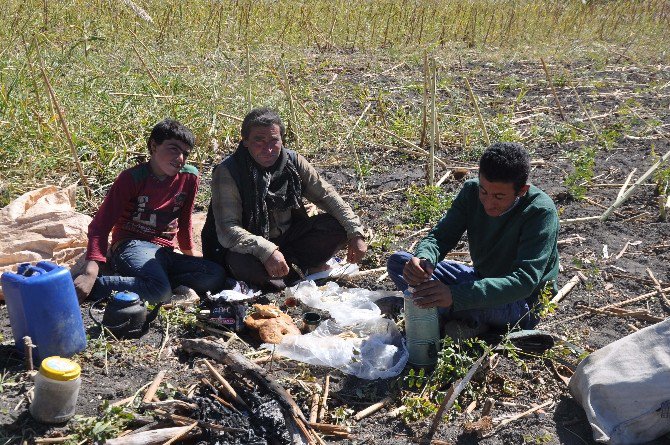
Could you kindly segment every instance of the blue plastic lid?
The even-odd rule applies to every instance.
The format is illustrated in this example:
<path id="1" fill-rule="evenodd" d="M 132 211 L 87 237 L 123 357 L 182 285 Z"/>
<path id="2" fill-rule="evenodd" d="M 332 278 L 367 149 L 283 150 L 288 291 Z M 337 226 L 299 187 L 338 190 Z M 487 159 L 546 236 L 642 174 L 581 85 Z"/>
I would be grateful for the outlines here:
<path id="1" fill-rule="evenodd" d="M 139 295 L 133 292 L 119 292 L 114 295 L 113 299 L 119 302 L 120 303 L 125 303 L 127 304 L 136 302 L 140 299 Z"/>

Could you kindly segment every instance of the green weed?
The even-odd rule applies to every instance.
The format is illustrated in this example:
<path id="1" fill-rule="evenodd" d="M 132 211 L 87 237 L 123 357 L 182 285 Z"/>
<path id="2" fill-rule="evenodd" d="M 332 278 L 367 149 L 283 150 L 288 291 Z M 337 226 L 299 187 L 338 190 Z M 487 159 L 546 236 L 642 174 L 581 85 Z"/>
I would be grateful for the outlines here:
<path id="1" fill-rule="evenodd" d="M 539 295 L 538 302 L 534 306 L 532 310 L 541 318 L 543 318 L 555 312 L 558 307 L 558 304 L 551 301 L 553 297 L 553 290 L 554 284 L 551 280 L 545 283 L 545 284 L 542 290 Z"/>
<path id="2" fill-rule="evenodd" d="M 656 171 L 653 176 L 653 180 L 656 185 L 656 193 L 659 195 L 667 195 L 670 188 L 670 165 L 665 166 L 661 165 Z M 655 147 L 652 145 L 651 156 L 657 163 L 660 159 L 660 156 L 656 154 Z"/>
<path id="3" fill-rule="evenodd" d="M 349 418 L 354 414 L 354 409 L 349 408 L 345 405 L 341 405 L 333 410 L 333 417 L 335 421 L 335 424 L 341 425 L 346 423 Z"/>
<path id="4" fill-rule="evenodd" d="M 438 355 L 438 361 L 432 373 L 427 378 L 423 369 L 415 372 L 413 368 L 404 379 L 409 388 L 422 388 L 422 395 L 405 397 L 403 405 L 407 408 L 403 413 L 403 419 L 408 422 L 418 420 L 434 413 L 439 405 L 444 399 L 446 393 L 443 388 L 459 379 L 464 377 L 475 362 L 487 349 L 486 343 L 480 340 L 472 339 L 457 342 L 446 336 L 443 340 L 443 346 Z M 475 396 L 476 391 L 472 389 L 471 383 L 464 393 L 471 397 Z M 454 408 L 459 412 L 460 406 L 456 401 Z"/>
<path id="5" fill-rule="evenodd" d="M 453 199 L 453 195 L 447 194 L 442 188 L 433 186 L 417 186 L 412 184 L 406 192 L 406 196 L 410 210 L 410 218 L 413 223 L 421 225 L 425 225 L 436 222 L 451 206 Z"/>
<path id="6" fill-rule="evenodd" d="M 564 180 L 564 184 L 573 198 L 579 200 L 583 199 L 586 195 L 588 185 L 591 181 L 594 175 L 595 156 L 596 150 L 594 147 L 585 147 L 575 153 L 571 153 L 567 156 L 574 162 L 574 171 L 567 175 Z"/>
<path id="7" fill-rule="evenodd" d="M 74 416 L 74 421 L 70 428 L 73 437 L 66 444 L 77 444 L 84 440 L 94 443 L 103 443 L 108 439 L 117 437 L 125 428 L 128 423 L 134 419 L 134 415 L 126 410 L 122 407 L 111 407 L 108 401 L 104 401 L 100 408 L 100 415 L 93 417 Z"/>

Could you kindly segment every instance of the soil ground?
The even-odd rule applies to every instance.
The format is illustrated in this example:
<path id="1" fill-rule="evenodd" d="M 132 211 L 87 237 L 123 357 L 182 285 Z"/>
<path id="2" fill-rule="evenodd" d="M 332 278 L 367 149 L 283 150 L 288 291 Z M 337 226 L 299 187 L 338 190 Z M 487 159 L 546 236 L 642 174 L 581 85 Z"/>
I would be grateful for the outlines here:
<path id="1" fill-rule="evenodd" d="M 557 68 L 585 80 L 574 94 L 570 86 L 558 86 L 563 108 L 573 125 L 565 125 L 566 134 L 553 130 L 553 136 L 541 132 L 544 121 L 556 122 L 558 113 L 536 62 L 515 61 L 495 66 L 485 61 L 470 60 L 467 64 L 453 63 L 454 74 L 468 72 L 486 109 L 510 108 L 520 92 L 515 87 L 501 88 L 511 72 L 525 81 L 524 107 L 515 109 L 515 129 L 533 153 L 532 182 L 552 196 L 563 220 L 598 215 L 613 202 L 628 174 L 637 167 L 636 179 L 670 148 L 666 135 L 670 126 L 670 69 L 666 66 L 638 64 L 625 58 L 614 63 L 594 64 L 591 60 L 573 61 Z M 652 323 L 640 320 L 588 313 L 575 302 L 600 307 L 653 291 L 655 285 L 645 270 L 650 269 L 665 288 L 670 282 L 670 223 L 660 221 L 654 178 L 650 178 L 606 222 L 594 221 L 563 223 L 558 240 L 562 264 L 559 288 L 579 271 L 586 277 L 538 327 L 566 339 L 587 351 L 593 351 Z M 584 412 L 557 377 L 547 357 L 522 356 L 522 364 L 503 354 L 498 356 L 496 365 L 479 374 L 475 407 L 471 414 L 456 413 L 442 423 L 434 437 L 456 445 L 555 444 L 573 445 L 594 443 Z M 377 147 L 360 146 L 355 148 L 369 160 L 371 168 L 365 179 L 365 191 L 357 189 L 354 169 L 334 162 L 327 153 L 315 154 L 309 158 L 357 211 L 374 233 L 362 270 L 384 266 L 388 254 L 396 249 L 410 250 L 424 226 L 411 225 L 412 215 L 405 189 L 425 182 L 425 160 Z M 168 370 L 166 381 L 175 388 L 185 388 L 201 379 L 201 366 L 179 349 L 179 337 L 202 337 L 203 333 L 175 322 L 159 358 L 162 336 L 158 327 L 141 339 L 118 342 L 97 340 L 99 331 L 88 317 L 86 304 L 82 309 L 91 340 L 88 349 L 76 358 L 84 370 L 77 414 L 95 417 L 102 400 L 116 401 L 131 396 L 163 369 Z M 400 379 L 370 382 L 351 378 L 334 370 L 310 367 L 284 359 L 264 364 L 274 378 L 290 389 L 305 413 L 309 404 L 298 380 L 323 383 L 324 375 L 331 373 L 331 394 L 326 422 L 351 424 L 352 438 L 331 443 L 406 444 L 427 432 L 431 418 L 409 423 L 387 415 L 409 392 Z M 32 442 L 33 438 L 69 434 L 68 426 L 49 427 L 33 422 L 27 412 L 26 394 L 32 383 L 23 370 L 23 359 L 14 351 L 6 307 L 0 305 L 0 333 L 4 339 L 0 351 L 0 443 Z M 584 179 L 585 199 L 578 199 L 564 181 L 575 168 L 573 155 L 586 147 L 587 134 L 592 140 L 595 127 L 609 146 L 595 151 L 593 177 Z M 495 398 L 492 417 L 495 421 L 553 399 L 547 407 L 504 426 L 490 437 L 482 438 L 464 428 L 468 422 L 478 418 L 484 398 Z M 476 155 L 465 158 L 452 147 L 457 143 L 445 137 L 437 155 L 451 165 L 475 166 Z M 358 411 L 391 393 L 396 394 L 393 405 L 357 423 L 346 412 Z M 644 310 L 663 318 L 669 312 L 656 295 L 624 307 Z M 377 281 L 382 272 L 352 284 L 358 287 L 392 290 L 389 280 Z M 443 186 L 447 193 L 457 192 L 463 181 L 477 172 L 471 169 L 465 178 L 447 180 Z M 377 81 L 393 85 L 403 73 L 401 67 Z M 339 76 L 355 76 L 363 61 L 354 62 Z M 282 304 L 283 295 L 269 295 L 268 299 Z M 460 406 L 468 406 L 473 396 L 463 396 Z M 237 349 L 249 353 L 249 347 L 237 342 Z M 660 438 L 651 444 L 669 443 L 670 438 Z M 588 105 L 588 117 L 576 97 Z M 468 251 L 466 239 L 457 251 Z M 657 121 L 653 130 L 644 122 Z M 259 344 L 245 336 L 252 347 Z"/>

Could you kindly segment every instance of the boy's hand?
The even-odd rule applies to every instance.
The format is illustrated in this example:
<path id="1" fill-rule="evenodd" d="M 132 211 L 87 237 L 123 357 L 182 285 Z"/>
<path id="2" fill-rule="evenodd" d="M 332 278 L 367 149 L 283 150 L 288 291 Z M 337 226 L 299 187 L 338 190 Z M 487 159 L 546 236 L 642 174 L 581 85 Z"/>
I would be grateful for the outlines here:
<path id="1" fill-rule="evenodd" d="M 85 265 L 84 272 L 74 279 L 74 284 L 77 294 L 79 303 L 82 303 L 89 295 L 94 285 L 99 272 L 99 266 L 97 262 L 90 259 Z"/>
<path id="2" fill-rule="evenodd" d="M 359 263 L 364 256 L 367 250 L 367 245 L 363 238 L 359 236 L 353 238 L 348 241 L 347 252 L 347 261 L 350 263 Z"/>
<path id="3" fill-rule="evenodd" d="M 437 280 L 428 280 L 416 286 L 413 293 L 413 301 L 419 308 L 446 307 L 450 307 L 453 303 L 452 295 L 449 286 Z"/>
<path id="4" fill-rule="evenodd" d="M 193 256 L 199 256 L 197 257 L 203 256 L 199 253 L 192 249 L 182 249 L 181 251 L 184 255 Z"/>
<path id="5" fill-rule="evenodd" d="M 434 269 L 434 266 L 428 260 L 412 257 L 405 265 L 403 269 L 403 277 L 409 285 L 415 287 L 424 282 L 430 279 Z"/>
<path id="6" fill-rule="evenodd" d="M 282 253 L 277 249 L 276 249 L 267 260 L 263 263 L 265 268 L 267 272 L 271 278 L 278 278 L 286 276 L 289 272 L 289 267 Z"/>

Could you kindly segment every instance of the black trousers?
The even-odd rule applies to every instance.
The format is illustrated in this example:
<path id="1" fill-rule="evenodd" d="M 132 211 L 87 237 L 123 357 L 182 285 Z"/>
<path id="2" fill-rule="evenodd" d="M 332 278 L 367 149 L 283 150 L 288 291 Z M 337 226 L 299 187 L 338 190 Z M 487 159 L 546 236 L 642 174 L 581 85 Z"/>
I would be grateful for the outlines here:
<path id="1" fill-rule="evenodd" d="M 302 270 L 322 265 L 346 244 L 347 236 L 343 227 L 335 218 L 328 214 L 321 214 L 308 218 L 296 218 L 286 232 L 279 237 L 270 241 L 278 245 L 280 251 L 289 265 L 294 264 Z M 271 278 L 260 260 L 253 255 L 237 253 L 230 250 L 224 250 L 215 258 L 207 258 L 221 264 L 227 269 L 231 276 L 237 280 L 245 282 L 266 291 L 280 291 L 299 277 L 292 269 L 284 278 Z"/>

